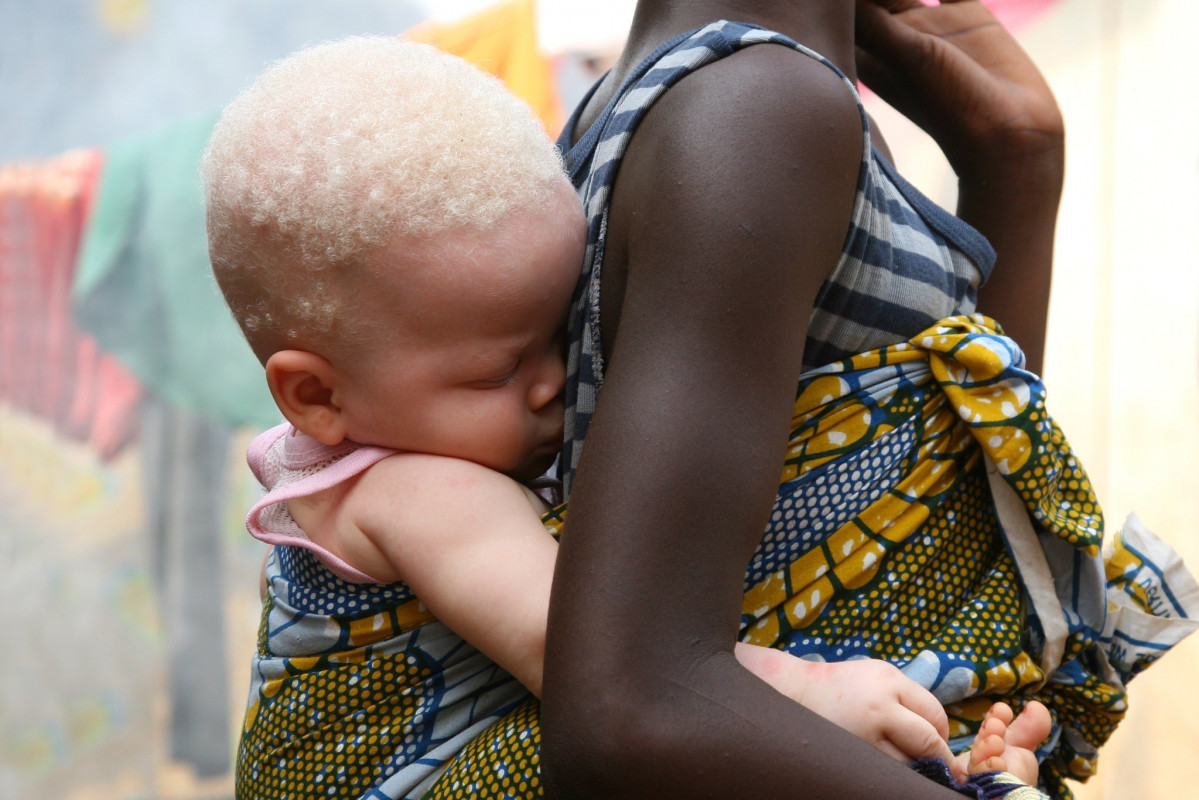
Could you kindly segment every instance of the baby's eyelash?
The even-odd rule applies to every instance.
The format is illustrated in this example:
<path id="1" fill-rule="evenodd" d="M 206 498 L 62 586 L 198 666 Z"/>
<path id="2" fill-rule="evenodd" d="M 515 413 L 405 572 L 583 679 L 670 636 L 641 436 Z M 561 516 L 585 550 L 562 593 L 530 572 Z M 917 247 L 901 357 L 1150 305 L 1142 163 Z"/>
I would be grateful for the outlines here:
<path id="1" fill-rule="evenodd" d="M 514 383 L 519 371 L 519 361 L 506 374 L 478 382 L 486 388 L 499 388 Z"/>

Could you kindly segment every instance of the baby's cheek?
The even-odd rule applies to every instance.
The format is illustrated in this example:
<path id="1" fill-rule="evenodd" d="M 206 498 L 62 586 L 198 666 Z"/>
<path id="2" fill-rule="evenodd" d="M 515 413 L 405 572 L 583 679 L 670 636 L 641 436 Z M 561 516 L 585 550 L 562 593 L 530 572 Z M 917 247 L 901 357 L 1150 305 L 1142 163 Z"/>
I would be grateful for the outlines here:
<path id="1" fill-rule="evenodd" d="M 514 422 L 511 413 L 503 407 L 493 407 L 473 415 L 469 420 L 455 426 L 445 433 L 454 438 L 466 452 L 472 454 L 474 459 L 501 470 L 513 467 L 525 456 L 528 445 L 524 428 Z"/>

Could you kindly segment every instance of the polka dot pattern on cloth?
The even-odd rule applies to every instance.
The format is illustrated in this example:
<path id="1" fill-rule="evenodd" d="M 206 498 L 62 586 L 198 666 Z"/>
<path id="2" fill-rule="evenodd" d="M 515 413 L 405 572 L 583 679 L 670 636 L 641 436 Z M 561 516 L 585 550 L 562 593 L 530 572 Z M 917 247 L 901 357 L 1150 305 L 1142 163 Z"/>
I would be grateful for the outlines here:
<path id="1" fill-rule="evenodd" d="M 542 793 L 539 768 L 539 703 L 531 698 L 511 713 L 495 723 L 481 735 L 473 740 L 447 768 L 423 800 L 516 800 L 520 798 L 539 797 Z"/>
<path id="2" fill-rule="evenodd" d="M 944 320 L 906 343 L 854 357 L 805 374 L 799 388 L 780 490 L 766 532 L 747 569 L 741 638 L 813 660 L 885 659 L 901 667 L 951 708 L 951 734 L 967 743 L 993 699 L 1007 696 L 1018 707 L 1034 696 L 1050 705 L 1057 724 L 1087 742 L 1088 759 L 1081 759 L 1064 741 L 1045 764 L 1049 780 L 1066 792 L 1060 776 L 1085 777 L 1080 765 L 1093 769 L 1093 750 L 1120 718 L 1123 692 L 1085 669 L 1083 656 L 1099 634 L 1078 615 L 1066 644 L 1066 672 L 1077 671 L 1079 679 L 1046 687 L 1035 630 L 1030 629 L 1020 573 L 1006 548 L 984 469 L 984 453 L 1018 494 L 1038 530 L 1078 550 L 1081 558 L 1095 558 L 1102 535 L 1102 516 L 1085 473 L 1045 409 L 1040 380 L 1021 369 L 1022 353 L 988 318 L 974 315 Z"/>
<path id="3" fill-rule="evenodd" d="M 806 374 L 799 387 L 786 463 L 770 521 L 746 571 L 741 638 L 814 660 L 887 659 L 930 690 L 947 706 L 953 736 L 967 742 L 993 698 L 1004 697 L 1018 707 L 1034 697 L 1049 705 L 1059 737 L 1042 765 L 1042 778 L 1055 796 L 1069 796 L 1063 777 L 1083 777 L 1094 768 L 1094 752 L 1124 713 L 1124 694 L 1091 669 L 1098 634 L 1083 615 L 1074 615 L 1062 665 L 1049 683 L 1039 666 L 1039 639 L 1025 602 L 1019 571 L 1003 542 L 984 468 L 984 455 L 994 461 L 1027 508 L 1038 531 L 1088 559 L 1102 536 L 1102 518 L 1085 474 L 1045 410 L 1039 380 L 1019 369 L 1019 351 L 984 317 L 962 317 L 943 321 L 914 341 L 854 357 Z M 306 550 L 279 546 L 267 567 L 270 588 L 239 756 L 238 798 L 523 798 L 540 796 L 538 706 L 514 680 L 433 619 L 406 587 L 348 583 L 330 573 Z M 562 505 L 542 520 L 553 535 L 560 533 L 566 510 Z"/>

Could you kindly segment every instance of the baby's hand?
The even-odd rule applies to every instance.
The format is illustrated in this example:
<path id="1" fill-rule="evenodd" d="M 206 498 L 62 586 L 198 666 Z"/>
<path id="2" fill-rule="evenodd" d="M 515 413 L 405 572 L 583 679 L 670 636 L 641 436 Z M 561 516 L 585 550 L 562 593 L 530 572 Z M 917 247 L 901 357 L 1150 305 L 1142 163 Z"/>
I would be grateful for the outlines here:
<path id="1" fill-rule="evenodd" d="M 778 691 L 905 764 L 921 758 L 941 758 L 952 765 L 954 757 L 948 747 L 948 721 L 945 711 L 933 695 L 892 665 L 879 660 L 861 660 L 829 663 L 807 662 L 778 650 L 739 643 L 735 652 L 740 663 Z"/>
<path id="2" fill-rule="evenodd" d="M 1030 786 L 1036 786 L 1040 768 L 1034 751 L 1050 733 L 1052 721 L 1048 708 L 1036 701 L 1030 701 L 1015 719 L 1012 709 L 1005 703 L 995 703 L 986 715 L 970 749 L 958 756 L 950 763 L 956 779 L 962 781 L 969 775 L 992 771 L 1006 771 Z"/>

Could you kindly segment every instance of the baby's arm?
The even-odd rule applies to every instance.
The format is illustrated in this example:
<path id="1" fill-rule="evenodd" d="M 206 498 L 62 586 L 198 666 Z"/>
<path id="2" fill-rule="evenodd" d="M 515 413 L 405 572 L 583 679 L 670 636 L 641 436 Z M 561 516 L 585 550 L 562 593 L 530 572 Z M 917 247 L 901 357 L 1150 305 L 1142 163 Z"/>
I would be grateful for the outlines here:
<path id="1" fill-rule="evenodd" d="M 1029 701 L 1018 717 L 1006 703 L 995 703 L 988 712 L 970 749 L 954 757 L 948 746 L 948 720 L 944 709 L 933 695 L 889 663 L 876 660 L 861 660 L 839 663 L 807 662 L 773 649 L 738 643 L 735 652 L 739 663 L 781 693 L 835 723 L 894 758 L 905 763 L 924 758 L 942 758 L 959 781 L 983 772 L 1000 771 L 1012 774 L 1028 785 L 1035 786 L 1040 772 L 1035 750 L 1050 734 L 1051 720 L 1047 707 L 1036 701 Z"/>
<path id="2" fill-rule="evenodd" d="M 364 473 L 346 499 L 347 511 L 337 529 L 337 543 L 330 549 L 381 580 L 403 580 L 439 620 L 512 674 L 534 694 L 540 697 L 547 612 L 557 544 L 544 528 L 526 490 L 510 478 L 469 461 L 422 454 L 403 454 L 384 459 Z"/>
<path id="3" fill-rule="evenodd" d="M 932 694 L 889 663 L 877 660 L 860 660 L 832 663 L 808 662 L 777 650 L 738 643 L 734 652 L 740 663 L 776 690 L 852 733 L 883 752 L 904 763 L 923 758 L 940 758 L 952 764 L 954 757 L 948 746 L 948 720 L 944 709 Z"/>

